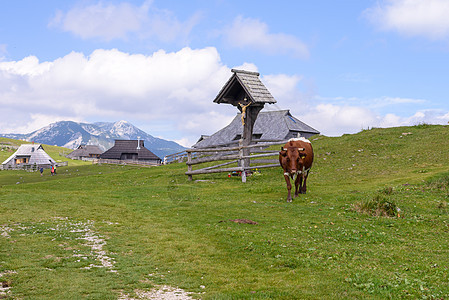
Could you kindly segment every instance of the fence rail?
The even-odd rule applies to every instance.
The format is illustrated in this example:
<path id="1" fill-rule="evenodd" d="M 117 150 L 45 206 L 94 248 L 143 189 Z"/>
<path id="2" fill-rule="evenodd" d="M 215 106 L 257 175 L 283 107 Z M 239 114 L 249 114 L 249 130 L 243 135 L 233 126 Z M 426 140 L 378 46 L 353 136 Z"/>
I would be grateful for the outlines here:
<path id="1" fill-rule="evenodd" d="M 187 159 L 187 153 L 186 151 L 183 151 L 179 152 L 168 155 L 165 156 L 163 162 L 165 164 L 169 164 L 177 162 L 182 162 Z"/>
<path id="2" fill-rule="evenodd" d="M 188 155 L 188 151 L 193 149 L 188 149 L 183 151 L 164 156 L 163 164 L 167 164 L 176 163 L 187 161 Z M 223 149 L 226 149 L 222 151 L 233 151 L 230 149 L 239 149 L 239 140 L 236 141 L 219 144 L 214 147 L 208 148 L 201 148 L 206 152 L 219 152 Z M 278 144 L 283 142 L 283 141 L 268 139 L 255 139 L 252 143 L 260 143 L 251 146 L 258 147 L 262 147 L 270 143 Z M 264 152 L 262 149 L 258 152 Z"/>
<path id="3" fill-rule="evenodd" d="M 281 141 L 269 141 L 259 144 L 255 144 L 243 146 L 243 142 L 241 139 L 238 146 L 200 149 L 188 149 L 185 151 L 187 155 L 187 163 L 188 171 L 184 173 L 189 177 L 189 180 L 193 180 L 193 175 L 218 173 L 225 172 L 241 172 L 242 182 L 246 182 L 247 171 L 265 168 L 278 167 L 279 163 L 277 159 L 259 159 L 262 158 L 278 155 L 278 151 L 274 151 L 266 150 L 267 147 L 274 145 L 286 144 L 287 140 Z M 211 166 L 193 170 L 194 165 L 216 161 L 225 161 L 230 159 L 230 161 Z M 220 168 L 234 163 L 238 163 L 236 167 L 232 167 Z"/>
<path id="4" fill-rule="evenodd" d="M 41 166 L 45 168 L 50 168 L 51 166 L 50 164 L 40 165 L 36 164 L 32 164 L 24 163 L 25 164 L 7 165 L 0 165 L 0 169 L 3 170 L 21 170 L 38 171 Z M 63 162 L 58 162 L 56 163 L 56 167 L 68 166 L 68 161 L 61 161 Z"/>
<path id="5" fill-rule="evenodd" d="M 122 160 L 104 159 L 93 159 L 92 162 L 92 164 L 107 164 L 126 165 L 144 166 L 148 166 L 148 167 L 152 166 L 156 166 L 161 165 L 155 162 L 151 162 L 132 160 Z"/>

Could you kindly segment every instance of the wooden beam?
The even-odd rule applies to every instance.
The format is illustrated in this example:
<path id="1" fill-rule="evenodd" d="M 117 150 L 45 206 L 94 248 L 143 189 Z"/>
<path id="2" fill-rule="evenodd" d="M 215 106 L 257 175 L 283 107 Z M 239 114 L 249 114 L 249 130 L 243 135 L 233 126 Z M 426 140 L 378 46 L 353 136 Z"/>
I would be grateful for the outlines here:
<path id="1" fill-rule="evenodd" d="M 201 169 L 195 170 L 186 172 L 185 174 L 187 175 L 206 174 L 218 173 L 223 172 L 242 171 L 243 171 L 243 168 L 239 167 L 232 167 L 232 168 L 214 169 L 207 169 L 209 170 Z"/>
<path id="2" fill-rule="evenodd" d="M 239 157 L 238 153 L 233 155 L 217 155 L 200 158 L 193 160 L 192 160 L 186 164 L 190 165 L 194 165 L 209 162 L 223 160 L 238 159 Z"/>

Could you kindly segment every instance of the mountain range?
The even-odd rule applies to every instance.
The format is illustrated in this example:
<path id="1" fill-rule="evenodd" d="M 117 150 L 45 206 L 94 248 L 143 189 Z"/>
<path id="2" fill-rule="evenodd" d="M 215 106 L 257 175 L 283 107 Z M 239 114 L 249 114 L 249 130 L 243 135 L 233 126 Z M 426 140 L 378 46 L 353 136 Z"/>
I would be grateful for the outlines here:
<path id="1" fill-rule="evenodd" d="M 130 123 L 124 120 L 116 122 L 108 122 L 80 123 L 72 121 L 62 121 L 54 123 L 28 134 L 0 134 L 0 136 L 15 139 L 20 139 L 44 144 L 60 146 L 72 149 L 76 149 L 80 144 L 97 145 L 104 151 L 112 147 L 115 139 L 130 140 L 144 140 L 144 146 L 163 160 L 165 155 L 171 154 L 185 150 L 186 148 L 174 142 L 155 137 L 141 130 Z"/>

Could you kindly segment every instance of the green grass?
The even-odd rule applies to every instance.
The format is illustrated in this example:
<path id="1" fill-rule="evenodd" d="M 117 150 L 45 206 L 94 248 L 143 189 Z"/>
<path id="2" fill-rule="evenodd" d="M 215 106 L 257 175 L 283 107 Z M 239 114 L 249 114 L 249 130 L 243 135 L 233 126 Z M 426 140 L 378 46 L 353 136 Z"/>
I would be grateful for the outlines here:
<path id="1" fill-rule="evenodd" d="M 149 168 L 85 165 L 58 169 L 58 176 L 41 176 L 36 173 L 0 171 L 0 275 L 0 280 L 11 286 L 8 297 L 26 299 L 116 299 L 121 294 L 133 295 L 136 290 L 147 291 L 158 284 L 179 287 L 203 299 L 296 299 L 425 298 L 436 299 L 449 297 L 449 248 L 446 237 L 449 230 L 449 132 L 447 126 L 422 126 L 367 130 L 358 134 L 332 138 L 320 136 L 312 139 L 315 152 L 315 162 L 309 177 L 307 194 L 286 203 L 287 192 L 280 167 L 262 170 L 262 175 L 249 177 L 245 184 L 237 177 L 228 178 L 226 174 L 193 176 L 206 181 L 189 182 L 184 174 L 187 169 L 185 163 Z M 385 217 L 356 210 L 357 204 L 376 201 L 394 204 L 399 215 Z M 86 239 L 90 233 L 105 243 L 101 247 L 103 258 Z M 258 224 L 239 224 L 229 220 L 248 219 Z M 110 267 L 97 267 L 102 259 L 109 258 Z"/>

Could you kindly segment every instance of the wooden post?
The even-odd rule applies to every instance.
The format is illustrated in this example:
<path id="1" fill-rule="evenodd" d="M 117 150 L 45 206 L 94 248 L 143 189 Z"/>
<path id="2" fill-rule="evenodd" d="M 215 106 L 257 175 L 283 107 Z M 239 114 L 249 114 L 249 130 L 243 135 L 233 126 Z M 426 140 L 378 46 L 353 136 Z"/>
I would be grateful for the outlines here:
<path id="1" fill-rule="evenodd" d="M 239 152 L 238 167 L 239 165 L 242 169 L 241 178 L 242 176 L 242 182 L 246 183 L 246 171 L 245 169 L 247 165 L 246 164 L 246 159 L 243 158 L 244 156 L 245 149 L 243 147 L 243 139 L 240 139 L 239 142 Z"/>
<path id="2" fill-rule="evenodd" d="M 187 152 L 187 160 L 188 170 L 189 172 L 192 171 L 192 165 L 190 164 L 192 160 L 192 154 L 191 152 Z M 189 182 L 190 181 L 194 180 L 193 179 L 192 175 L 188 175 Z"/>
<path id="3" fill-rule="evenodd" d="M 243 140 L 242 146 L 248 146 L 251 144 L 253 129 L 256 120 L 259 112 L 261 111 L 264 105 L 257 105 L 253 104 L 249 106 L 248 106 L 245 113 L 245 122 L 243 128 L 242 140 Z M 245 167 L 249 167 L 250 165 L 250 160 L 249 158 L 245 158 L 244 160 L 243 158 L 244 166 Z M 243 148 L 243 156 L 249 156 L 250 154 L 250 150 L 249 148 L 245 148 L 244 150 Z"/>

